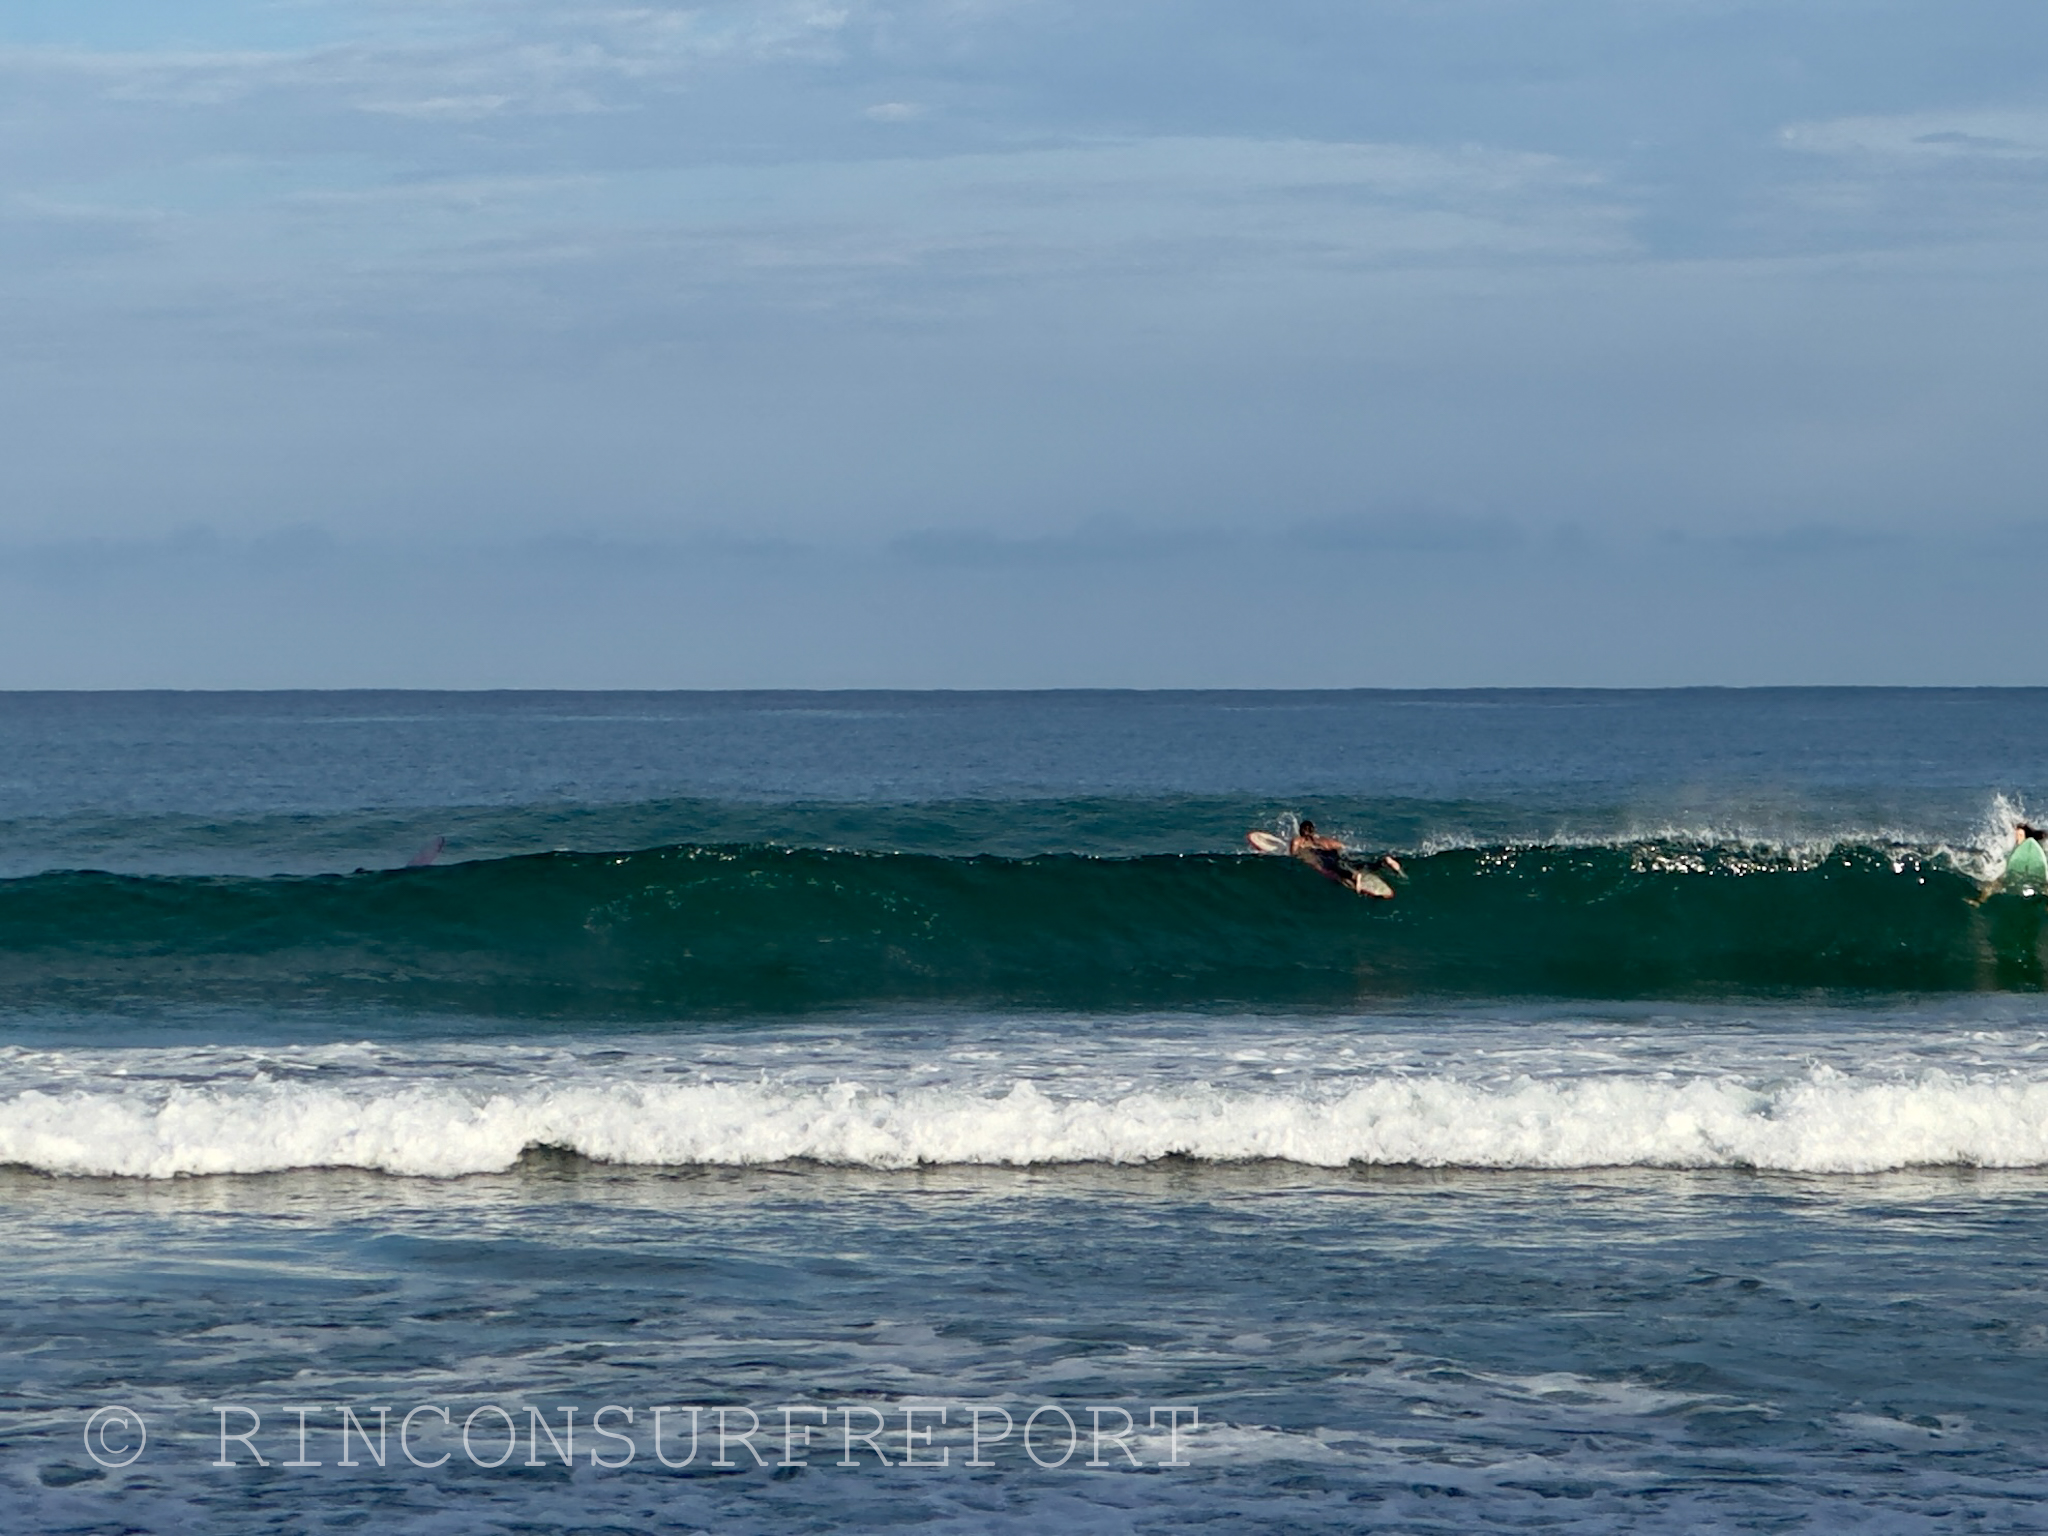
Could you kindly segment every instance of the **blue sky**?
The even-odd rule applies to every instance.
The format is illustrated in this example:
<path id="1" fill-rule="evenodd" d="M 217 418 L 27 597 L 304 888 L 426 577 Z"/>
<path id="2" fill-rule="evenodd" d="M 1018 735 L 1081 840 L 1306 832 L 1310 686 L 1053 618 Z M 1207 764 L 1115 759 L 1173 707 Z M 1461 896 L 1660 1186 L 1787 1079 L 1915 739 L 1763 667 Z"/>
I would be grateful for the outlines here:
<path id="1" fill-rule="evenodd" d="M 2037 1 L 1287 0 L 660 3 L 13 0 L 0 27 L 0 686 L 1332 685 L 2039 681 L 2031 564 L 2048 530 L 2048 13 Z"/>

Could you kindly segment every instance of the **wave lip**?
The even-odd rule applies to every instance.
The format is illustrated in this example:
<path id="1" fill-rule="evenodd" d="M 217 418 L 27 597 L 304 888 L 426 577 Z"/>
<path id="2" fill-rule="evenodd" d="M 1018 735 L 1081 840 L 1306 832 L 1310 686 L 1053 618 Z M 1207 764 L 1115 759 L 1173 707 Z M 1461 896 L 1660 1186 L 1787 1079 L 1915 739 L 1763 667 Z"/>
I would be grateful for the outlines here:
<path id="1" fill-rule="evenodd" d="M 1764 1088 L 1732 1079 L 1607 1076 L 1481 1084 L 1450 1077 L 1378 1076 L 1340 1091 L 1254 1091 L 1198 1085 L 1060 1098 L 1023 1079 L 989 1092 L 951 1087 L 882 1092 L 855 1084 L 519 1082 L 488 1089 L 464 1082 L 331 1086 L 266 1081 L 159 1089 L 26 1090 L 0 1102 L 0 1162 L 53 1174 L 154 1179 L 342 1167 L 435 1178 L 508 1170 L 529 1148 L 562 1148 L 600 1162 L 646 1166 L 741 1166 L 806 1162 L 881 1170 L 943 1165 L 1141 1164 L 1174 1157 L 1200 1161 L 1551 1170 L 1609 1167 L 1736 1168 L 1818 1174 L 1871 1173 L 1920 1166 L 2019 1168 L 2048 1165 L 2048 1081 L 2007 1074 L 1972 1079 L 1934 1070 L 1911 1080 L 1860 1081 L 1823 1067 L 1798 1080 Z"/>

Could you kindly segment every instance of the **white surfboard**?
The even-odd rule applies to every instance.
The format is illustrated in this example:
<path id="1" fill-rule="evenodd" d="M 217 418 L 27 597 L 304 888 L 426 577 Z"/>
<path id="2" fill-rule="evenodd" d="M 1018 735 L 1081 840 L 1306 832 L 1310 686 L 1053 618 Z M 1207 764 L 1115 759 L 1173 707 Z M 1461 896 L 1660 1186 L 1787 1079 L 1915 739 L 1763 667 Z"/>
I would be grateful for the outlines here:
<path id="1" fill-rule="evenodd" d="M 1391 899 L 1395 893 L 1393 887 L 1379 875 L 1367 869 L 1353 869 L 1347 886 L 1358 894 L 1383 899 Z"/>

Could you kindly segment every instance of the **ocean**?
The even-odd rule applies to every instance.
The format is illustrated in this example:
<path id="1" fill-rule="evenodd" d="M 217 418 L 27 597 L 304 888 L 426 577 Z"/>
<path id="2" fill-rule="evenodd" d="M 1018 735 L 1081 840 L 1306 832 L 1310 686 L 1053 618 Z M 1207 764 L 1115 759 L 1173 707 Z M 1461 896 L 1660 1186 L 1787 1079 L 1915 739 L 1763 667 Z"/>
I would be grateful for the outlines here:
<path id="1" fill-rule="evenodd" d="M 2000 882 L 2015 820 L 2048 818 L 2041 691 L 1798 690 L 1275 692 L 0 694 L 0 1362 L 0 1530 L 28 1532 L 2048 1531 L 2048 1029 L 2041 893 Z M 1396 899 L 1369 902 L 1244 842 L 1306 816 L 1359 851 L 1399 856 Z"/>

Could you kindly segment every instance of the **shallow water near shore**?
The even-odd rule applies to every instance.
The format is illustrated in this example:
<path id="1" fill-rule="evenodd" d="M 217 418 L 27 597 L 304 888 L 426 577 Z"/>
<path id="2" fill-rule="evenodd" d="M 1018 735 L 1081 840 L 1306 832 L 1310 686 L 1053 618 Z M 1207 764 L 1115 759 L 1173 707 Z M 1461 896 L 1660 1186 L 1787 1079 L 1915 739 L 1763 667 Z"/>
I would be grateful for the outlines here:
<path id="1" fill-rule="evenodd" d="M 1309 1169 L 1278 1163 L 876 1173 L 802 1166 L 645 1172 L 533 1155 L 512 1171 L 442 1183 L 333 1171 L 175 1182 L 6 1180 L 14 1393 L 37 1399 L 12 1438 L 11 1529 L 110 1529 L 109 1508 L 146 1529 L 350 1529 L 371 1508 L 384 1528 L 698 1528 L 882 1529 L 910 1522 L 1003 1529 L 1173 1530 L 1197 1520 L 1256 1529 L 1701 1528 L 2027 1529 L 2044 1508 L 2041 1308 L 2048 1201 L 2033 1174 L 1927 1171 L 1854 1178 L 1629 1169 L 1571 1173 Z M 787 1403 L 900 1418 L 902 1404 L 949 1407 L 928 1467 L 843 1466 L 836 1432 L 786 1466 L 777 1410 Z M 442 1467 L 338 1465 L 338 1404 L 479 1416 L 474 1459 L 429 1416 L 413 1448 Z M 637 1409 L 630 1465 L 565 1471 L 549 1438 L 488 1469 L 528 1404 L 558 1430 L 608 1404 Z M 719 1469 L 708 1438 L 689 1467 L 660 1466 L 647 1421 L 659 1404 L 758 1410 L 767 1467 L 736 1446 Z M 1000 1442 L 969 1470 L 966 1411 L 1005 1408 L 1015 1421 L 1050 1403 L 1079 1420 L 1082 1454 L 1053 1469 Z M 1158 1434 L 1089 1468 L 1089 1407 L 1200 1404 L 1173 1468 Z M 123 1401 L 150 1420 L 151 1457 L 105 1473 L 79 1453 L 77 1421 L 99 1401 Z M 218 1469 L 221 1403 L 256 1405 L 265 1425 Z M 1070 1438 L 1050 1417 L 1034 1448 L 1053 1461 Z M 294 1404 L 319 1405 L 300 1468 Z M 691 1450 L 672 1412 L 664 1455 Z"/>

